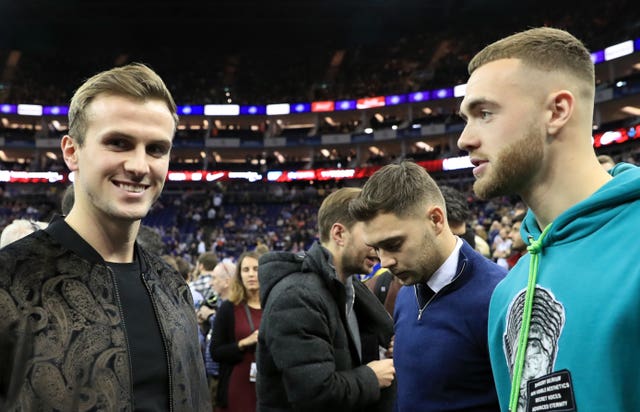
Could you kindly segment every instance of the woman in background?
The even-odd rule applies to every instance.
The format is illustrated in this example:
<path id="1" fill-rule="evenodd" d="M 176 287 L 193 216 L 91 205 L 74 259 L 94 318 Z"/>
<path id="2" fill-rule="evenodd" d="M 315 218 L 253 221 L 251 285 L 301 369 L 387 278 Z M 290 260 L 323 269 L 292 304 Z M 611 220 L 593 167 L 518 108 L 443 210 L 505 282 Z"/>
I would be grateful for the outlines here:
<path id="1" fill-rule="evenodd" d="M 260 253 L 253 251 L 243 253 L 238 259 L 234 279 L 232 283 L 229 300 L 222 303 L 215 318 L 211 348 L 211 358 L 220 363 L 220 378 L 217 394 L 218 412 L 255 412 L 257 403 L 255 385 L 255 351 L 262 312 L 260 304 L 258 273 L 258 260 Z"/>

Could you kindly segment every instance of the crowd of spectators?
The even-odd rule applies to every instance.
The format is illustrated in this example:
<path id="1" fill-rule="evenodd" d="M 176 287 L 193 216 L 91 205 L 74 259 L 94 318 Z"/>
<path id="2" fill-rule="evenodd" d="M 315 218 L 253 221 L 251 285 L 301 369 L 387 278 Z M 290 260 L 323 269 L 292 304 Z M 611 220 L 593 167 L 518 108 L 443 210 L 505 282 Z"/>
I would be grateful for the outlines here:
<path id="1" fill-rule="evenodd" d="M 361 186 L 362 182 L 357 180 L 340 181 L 279 183 L 253 182 L 218 182 L 212 185 L 200 186 L 183 186 L 173 183 L 168 184 L 162 195 L 142 222 L 147 230 L 152 230 L 159 234 L 166 254 L 183 258 L 193 266 L 201 254 L 208 251 L 214 252 L 220 261 L 227 259 L 233 260 L 246 251 L 253 250 L 261 245 L 271 250 L 290 251 L 306 251 L 318 237 L 316 218 L 318 207 L 327 194 L 341 186 Z M 444 174 L 435 177 L 439 184 L 455 187 L 465 195 L 471 211 L 467 225 L 491 247 L 484 254 L 497 261 L 508 257 L 510 252 L 512 226 L 515 218 L 522 215 L 526 208 L 517 197 L 504 197 L 486 201 L 478 199 L 472 192 L 472 180 L 457 178 Z M 47 222 L 56 214 L 60 214 L 63 193 L 66 187 L 61 184 L 45 184 L 35 185 L 13 184 L 4 188 L 0 185 L 0 231 L 16 219 L 26 219 Z M 628 157 L 621 160 L 634 162 L 639 159 Z"/>

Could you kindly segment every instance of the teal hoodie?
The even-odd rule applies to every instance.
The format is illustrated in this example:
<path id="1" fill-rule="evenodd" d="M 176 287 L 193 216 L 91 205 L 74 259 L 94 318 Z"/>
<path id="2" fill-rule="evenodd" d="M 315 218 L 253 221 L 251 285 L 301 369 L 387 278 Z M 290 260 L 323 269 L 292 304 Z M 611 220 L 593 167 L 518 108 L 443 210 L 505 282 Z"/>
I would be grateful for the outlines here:
<path id="1" fill-rule="evenodd" d="M 520 233 L 527 244 L 539 243 L 537 258 L 532 259 L 532 253 L 525 254 L 496 288 L 491 298 L 489 318 L 489 342 L 492 367 L 502 411 L 508 410 L 514 363 L 530 268 L 536 273 L 536 277 L 527 348 L 523 369 L 518 411 L 569 411 L 573 407 L 580 411 L 640 411 L 640 247 L 636 230 L 640 229 L 640 168 L 620 162 L 610 172 L 614 177 L 590 197 L 566 210 L 557 217 L 540 242 L 542 232 L 531 211 L 525 216 Z"/>

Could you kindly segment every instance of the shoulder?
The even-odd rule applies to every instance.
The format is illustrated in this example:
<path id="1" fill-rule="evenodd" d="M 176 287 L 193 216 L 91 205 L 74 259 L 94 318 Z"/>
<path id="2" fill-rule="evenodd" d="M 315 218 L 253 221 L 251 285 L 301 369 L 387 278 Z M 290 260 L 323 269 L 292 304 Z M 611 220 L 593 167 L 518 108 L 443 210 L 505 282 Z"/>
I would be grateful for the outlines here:
<path id="1" fill-rule="evenodd" d="M 236 306 L 234 303 L 228 300 L 224 300 L 220 305 L 217 311 L 217 315 L 221 315 L 223 316 L 228 315 L 233 313 Z"/>
<path id="2" fill-rule="evenodd" d="M 481 275 L 483 277 L 493 279 L 496 283 L 507 275 L 507 270 L 503 267 L 494 262 L 469 246 L 462 248 L 460 252 L 461 257 L 466 258 L 470 265 L 470 270 L 477 274 Z"/>
<path id="3" fill-rule="evenodd" d="M 274 307 L 278 307 L 298 304 L 303 305 L 319 305 L 326 304 L 333 300 L 327 286 L 323 281 L 318 274 L 306 272 L 292 274 L 281 280 L 273 287 L 265 306 L 266 311 L 267 306 Z"/>
<path id="4" fill-rule="evenodd" d="M 4 274 L 16 277 L 21 273 L 29 273 L 29 279 L 34 280 L 46 274 L 61 270 L 61 265 L 64 266 L 64 261 L 68 261 L 71 272 L 78 270 L 82 261 L 80 257 L 72 253 L 61 245 L 47 233 L 43 231 L 38 231 L 7 245 L 0 250 L 0 274 Z M 36 276 L 38 272 L 41 276 Z"/>

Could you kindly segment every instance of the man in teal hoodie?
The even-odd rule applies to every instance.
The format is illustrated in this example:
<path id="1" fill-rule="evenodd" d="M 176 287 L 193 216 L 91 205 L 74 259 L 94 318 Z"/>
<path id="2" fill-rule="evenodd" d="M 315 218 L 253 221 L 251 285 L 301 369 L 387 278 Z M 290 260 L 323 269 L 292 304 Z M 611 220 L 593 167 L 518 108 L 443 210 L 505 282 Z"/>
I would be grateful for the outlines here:
<path id="1" fill-rule="evenodd" d="M 637 235 L 634 229 L 640 226 L 640 169 L 630 164 L 618 164 L 607 173 L 598 162 L 591 139 L 595 88 L 594 69 L 590 54 L 581 41 L 565 31 L 546 27 L 526 30 L 493 43 L 477 54 L 468 65 L 470 75 L 460 112 L 467 122 L 457 145 L 469 153 L 475 178 L 474 191 L 483 199 L 518 193 L 530 209 L 522 224 L 521 233 L 530 253 L 522 257 L 492 295 L 488 325 L 491 362 L 502 411 L 640 411 L 640 325 L 640 268 L 637 257 Z"/>

